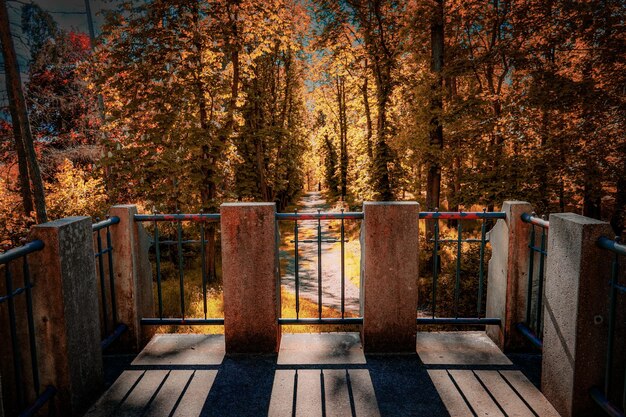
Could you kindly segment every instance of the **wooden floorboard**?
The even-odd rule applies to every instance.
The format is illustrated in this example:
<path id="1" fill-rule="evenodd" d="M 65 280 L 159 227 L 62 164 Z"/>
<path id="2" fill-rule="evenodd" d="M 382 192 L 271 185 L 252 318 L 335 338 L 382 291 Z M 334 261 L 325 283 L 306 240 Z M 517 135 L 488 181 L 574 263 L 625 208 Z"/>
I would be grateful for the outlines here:
<path id="1" fill-rule="evenodd" d="M 429 370 L 428 373 L 439 395 L 451 417 L 461 417 L 472 416 L 473 414 L 465 400 L 454 384 L 447 370 Z"/>
<path id="2" fill-rule="evenodd" d="M 535 417 L 534 413 L 528 408 L 524 402 L 500 374 L 498 371 L 489 371 L 479 370 L 474 372 L 480 380 L 503 410 L 508 417 Z"/>
<path id="3" fill-rule="evenodd" d="M 533 410 L 539 417 L 560 417 L 559 413 L 554 408 L 540 391 L 519 371 L 505 371 L 499 371 Z"/>

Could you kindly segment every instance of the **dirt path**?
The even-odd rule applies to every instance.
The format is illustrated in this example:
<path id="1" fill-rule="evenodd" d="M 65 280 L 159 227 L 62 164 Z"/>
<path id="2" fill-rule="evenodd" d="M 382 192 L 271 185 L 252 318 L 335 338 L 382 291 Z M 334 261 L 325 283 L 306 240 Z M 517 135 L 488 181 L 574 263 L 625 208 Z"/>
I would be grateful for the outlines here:
<path id="1" fill-rule="evenodd" d="M 317 303 L 318 297 L 318 253 L 317 242 L 305 243 L 300 240 L 307 239 L 315 240 L 317 236 L 317 220 L 307 220 L 299 222 L 299 267 L 300 297 Z M 340 310 L 341 306 L 341 254 L 340 243 L 322 243 L 322 305 Z M 281 259 L 288 259 L 287 265 L 281 269 L 281 284 L 291 292 L 295 294 L 295 281 L 294 276 L 295 262 L 293 252 L 293 242 L 283 240 L 280 253 Z M 323 211 L 328 210 L 328 206 L 320 192 L 307 192 L 300 201 L 300 212 L 316 212 L 319 208 Z M 345 281 L 345 312 L 359 313 L 359 289 L 346 276 Z M 340 238 L 340 231 L 338 225 L 332 225 L 327 221 L 322 221 L 322 239 Z M 289 226 L 294 226 L 292 221 Z"/>

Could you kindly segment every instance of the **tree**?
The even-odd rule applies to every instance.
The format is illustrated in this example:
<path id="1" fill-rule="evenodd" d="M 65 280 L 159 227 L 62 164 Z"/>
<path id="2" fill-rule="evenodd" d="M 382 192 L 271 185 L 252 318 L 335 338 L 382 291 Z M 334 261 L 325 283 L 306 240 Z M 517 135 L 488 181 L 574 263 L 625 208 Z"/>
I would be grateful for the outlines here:
<path id="1" fill-rule="evenodd" d="M 12 121 L 14 125 L 19 125 L 19 133 L 21 137 L 21 145 L 16 136 L 16 147 L 20 153 L 23 147 L 27 162 L 29 178 L 32 185 L 37 221 L 42 223 L 47 221 L 47 217 L 45 201 L 45 193 L 34 146 L 34 142 L 28 117 L 27 109 L 22 88 L 21 78 L 14 46 L 11 33 L 6 0 L 0 0 L 0 39 L 4 61 L 5 74 L 10 103 L 9 104 L 13 109 L 10 113 L 18 117 Z M 19 170 L 22 175 L 27 171 L 23 168 Z M 23 191 L 23 198 L 26 198 L 27 192 Z M 21 181 L 24 188 L 25 181 Z M 24 208 L 28 207 L 25 201 Z"/>

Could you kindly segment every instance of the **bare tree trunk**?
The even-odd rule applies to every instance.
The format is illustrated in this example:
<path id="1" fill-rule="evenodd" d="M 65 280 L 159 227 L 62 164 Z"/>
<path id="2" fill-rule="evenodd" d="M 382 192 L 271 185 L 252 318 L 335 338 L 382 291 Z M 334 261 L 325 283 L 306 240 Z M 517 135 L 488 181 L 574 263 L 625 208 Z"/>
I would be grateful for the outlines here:
<path id="1" fill-rule="evenodd" d="M 18 158 L 18 163 L 20 187 L 20 191 L 25 215 L 30 216 L 33 210 L 32 194 L 28 169 L 28 162 L 20 128 L 19 119 L 12 92 L 10 76 L 7 74 L 5 78 L 9 101 L 9 108 L 11 116 L 13 133 L 16 151 Z"/>
<path id="2" fill-rule="evenodd" d="M 27 109 L 22 89 L 18 64 L 10 29 L 10 25 L 7 8 L 6 0 L 0 0 L 0 41 L 2 45 L 2 53 L 5 63 L 5 73 L 10 83 L 9 88 L 12 94 L 9 97 L 13 99 L 24 147 L 28 162 L 29 175 L 33 188 L 35 207 L 38 223 L 43 223 L 47 221 L 47 215 L 45 201 L 45 195 L 43 183 L 36 155 L 32 133 L 28 118 Z"/>
<path id="3" fill-rule="evenodd" d="M 363 84 L 361 88 L 363 98 L 363 102 L 366 119 L 366 145 L 367 153 L 370 163 L 373 159 L 372 140 L 373 128 L 368 93 L 368 63 L 366 58 L 365 60 L 364 67 L 364 71 Z"/>
<path id="4" fill-rule="evenodd" d="M 431 108 L 433 114 L 430 121 L 428 167 L 426 194 L 426 205 L 428 210 L 432 210 L 439 207 L 440 203 L 441 183 L 441 164 L 439 154 L 443 147 L 443 127 L 440 120 L 440 115 L 443 108 L 443 79 L 442 74 L 444 62 L 444 32 L 443 9 L 443 0 L 436 0 L 436 4 L 431 25 L 431 68 L 436 78 L 432 87 Z"/>
<path id="5" fill-rule="evenodd" d="M 344 77 L 337 77 L 336 83 L 339 120 L 340 142 L 340 188 L 340 194 L 343 202 L 347 194 L 347 174 L 348 166 L 347 143 L 347 117 L 346 106 L 345 83 Z"/>

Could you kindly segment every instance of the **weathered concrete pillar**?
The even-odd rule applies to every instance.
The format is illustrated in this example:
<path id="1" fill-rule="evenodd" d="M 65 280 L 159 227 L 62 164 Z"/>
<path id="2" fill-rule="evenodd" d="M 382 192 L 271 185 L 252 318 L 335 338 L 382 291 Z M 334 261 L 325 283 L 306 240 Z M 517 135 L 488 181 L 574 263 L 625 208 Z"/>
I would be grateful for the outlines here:
<path id="1" fill-rule="evenodd" d="M 31 233 L 32 239 L 41 239 L 45 245 L 43 250 L 29 254 L 33 292 L 33 305 L 35 322 L 41 386 L 53 385 L 58 390 L 54 404 L 57 409 L 57 415 L 80 415 L 99 393 L 103 382 L 97 283 L 91 222 L 91 217 L 71 217 L 33 226 Z"/>
<path id="2" fill-rule="evenodd" d="M 416 352 L 417 289 L 419 260 L 419 204 L 414 202 L 365 202 L 364 207 L 364 218 L 361 231 L 362 235 L 362 249 L 364 296 L 364 321 L 362 331 L 363 347 L 366 352 Z"/>
<path id="3" fill-rule="evenodd" d="M 276 242 L 275 203 L 226 203 L 221 205 L 221 233 L 225 334 L 226 353 L 273 353 L 278 351 L 280 340 L 280 328 L 278 321 L 280 310 L 280 286 L 278 280 Z"/>
<path id="4" fill-rule="evenodd" d="M 117 309 L 119 322 L 128 325 L 128 331 L 123 334 L 117 344 L 122 349 L 138 351 L 147 343 L 154 333 L 154 326 L 141 326 L 140 321 L 142 317 L 154 317 L 154 310 L 152 272 L 150 261 L 148 255 L 150 243 L 150 238 L 140 222 L 133 220 L 138 208 L 134 205 L 116 205 L 109 210 L 109 215 L 119 217 L 120 223 L 110 226 L 113 249 L 113 268 L 114 272 Z"/>
<path id="5" fill-rule="evenodd" d="M 593 385 L 602 386 L 608 329 L 607 325 L 611 254 L 597 246 L 599 236 L 611 237 L 613 232 L 608 223 L 571 213 L 551 214 L 544 301 L 544 329 L 541 388 L 543 393 L 561 415 L 565 417 L 594 415 L 598 413 L 589 394 L 589 390 Z"/>
<path id="6" fill-rule="evenodd" d="M 499 317 L 502 321 L 501 326 L 486 326 L 486 332 L 495 343 L 503 350 L 513 350 L 528 344 L 515 329 L 516 324 L 523 321 L 525 317 L 529 260 L 529 253 L 530 225 L 522 221 L 521 217 L 522 213 L 532 213 L 532 207 L 529 203 L 520 201 L 504 201 L 502 211 L 506 213 L 506 219 L 500 219 L 489 233 L 489 237 L 492 253 L 488 268 L 488 277 L 486 311 L 486 317 Z"/>

